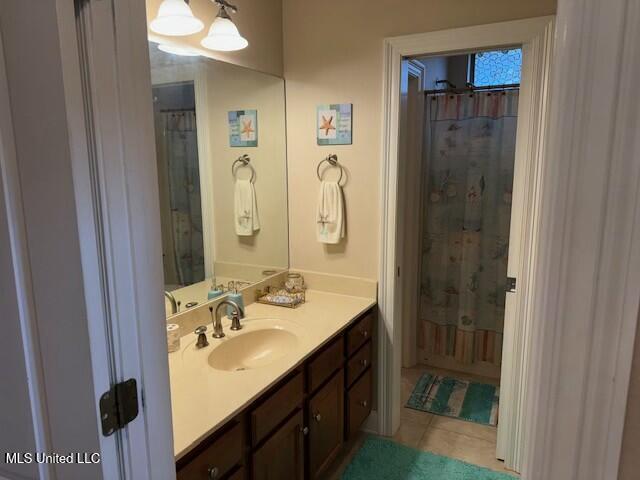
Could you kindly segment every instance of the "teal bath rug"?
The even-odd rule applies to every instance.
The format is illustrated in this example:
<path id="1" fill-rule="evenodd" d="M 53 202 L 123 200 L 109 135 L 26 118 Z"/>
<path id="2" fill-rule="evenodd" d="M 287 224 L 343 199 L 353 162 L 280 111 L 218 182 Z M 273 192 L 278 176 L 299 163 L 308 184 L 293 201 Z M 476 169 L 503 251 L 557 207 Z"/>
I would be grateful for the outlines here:
<path id="1" fill-rule="evenodd" d="M 487 425 L 495 426 L 497 423 L 499 388 L 493 385 L 465 381 L 449 377 L 425 373 L 418 381 L 407 403 L 406 407 L 435 414 L 447 416 Z"/>
<path id="2" fill-rule="evenodd" d="M 466 463 L 461 461 L 427 452 L 422 452 L 388 440 L 376 437 L 368 437 L 342 475 L 341 480 L 507 480 L 513 480 L 517 478 L 505 473 L 501 473 Z"/>

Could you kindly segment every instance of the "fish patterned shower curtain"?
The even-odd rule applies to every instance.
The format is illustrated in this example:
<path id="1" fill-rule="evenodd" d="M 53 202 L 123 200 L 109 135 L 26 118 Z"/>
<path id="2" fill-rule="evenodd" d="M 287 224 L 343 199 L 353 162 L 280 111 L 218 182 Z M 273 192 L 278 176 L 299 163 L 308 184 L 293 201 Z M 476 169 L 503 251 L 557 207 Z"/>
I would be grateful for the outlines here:
<path id="1" fill-rule="evenodd" d="M 196 121 L 196 113 L 191 110 L 172 112 L 160 112 L 158 118 L 159 124 L 157 128 L 161 133 L 158 155 L 165 159 L 167 170 L 168 192 L 171 215 L 170 219 L 171 225 L 172 247 L 170 255 L 171 270 L 176 273 L 175 282 L 180 285 L 188 285 L 204 280 L 204 250 L 203 243 L 201 197 Z"/>
<path id="2" fill-rule="evenodd" d="M 510 223 L 517 119 L 518 89 L 495 92 L 429 95 L 425 102 L 424 182 L 421 226 L 420 313 L 418 348 L 426 355 L 452 356 L 459 363 L 489 362 L 499 366 L 501 361 Z"/>

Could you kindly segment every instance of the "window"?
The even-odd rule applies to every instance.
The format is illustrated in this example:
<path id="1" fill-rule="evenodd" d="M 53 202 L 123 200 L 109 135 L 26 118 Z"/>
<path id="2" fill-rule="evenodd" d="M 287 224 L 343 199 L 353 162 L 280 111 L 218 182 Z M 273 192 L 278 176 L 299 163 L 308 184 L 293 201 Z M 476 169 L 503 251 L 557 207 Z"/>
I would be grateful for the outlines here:
<path id="1" fill-rule="evenodd" d="M 473 75 L 470 81 L 476 86 L 485 86 L 520 83 L 522 62 L 522 50 L 518 48 L 516 49 L 502 50 L 496 51 L 480 52 L 472 56 L 472 69 Z"/>

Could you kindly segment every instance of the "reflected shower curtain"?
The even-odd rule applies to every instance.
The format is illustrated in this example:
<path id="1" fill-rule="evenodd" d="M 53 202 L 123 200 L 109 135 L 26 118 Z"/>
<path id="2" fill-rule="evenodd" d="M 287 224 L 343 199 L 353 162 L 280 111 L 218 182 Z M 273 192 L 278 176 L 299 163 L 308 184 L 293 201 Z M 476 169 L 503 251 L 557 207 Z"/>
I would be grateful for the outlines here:
<path id="1" fill-rule="evenodd" d="M 489 362 L 498 365 L 501 361 L 510 220 L 517 117 L 518 90 L 494 92 L 436 95 L 425 97 L 425 142 L 424 153 L 425 171 L 421 236 L 420 316 L 418 345 L 426 354 L 452 356 L 459 363 Z"/>
<path id="2" fill-rule="evenodd" d="M 158 118 L 160 131 L 162 135 L 158 154 L 164 159 L 167 170 L 169 204 L 171 213 L 171 240 L 172 246 L 171 271 L 175 273 L 175 282 L 180 285 L 187 285 L 204 280 L 204 256 L 202 226 L 201 198 L 195 112 L 190 110 L 174 112 L 161 112 Z"/>

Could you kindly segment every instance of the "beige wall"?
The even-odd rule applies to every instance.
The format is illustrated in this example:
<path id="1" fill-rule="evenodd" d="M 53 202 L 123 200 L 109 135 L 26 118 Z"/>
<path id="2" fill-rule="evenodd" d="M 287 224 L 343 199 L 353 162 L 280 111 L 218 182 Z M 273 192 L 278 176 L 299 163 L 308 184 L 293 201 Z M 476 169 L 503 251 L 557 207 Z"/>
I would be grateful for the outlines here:
<path id="1" fill-rule="evenodd" d="M 289 178 L 289 201 L 291 265 L 296 268 L 372 278 L 376 278 L 378 271 L 378 248 L 379 170 L 381 150 L 382 57 L 382 41 L 385 37 L 553 14 L 555 10 L 555 0 L 488 0 L 481 2 L 474 0 L 327 0 L 319 3 L 302 0 L 284 0 L 284 57 L 287 98 L 287 147 Z M 349 172 L 349 182 L 345 190 L 347 217 L 347 237 L 341 246 L 326 247 L 316 242 L 314 215 L 318 185 L 315 170 L 317 162 L 330 152 L 336 153 Z M 353 146 L 321 147 L 316 145 L 316 104 L 353 102 Z"/>
<path id="2" fill-rule="evenodd" d="M 218 9 L 211 0 L 191 0 L 190 5 L 195 16 L 204 22 L 205 28 L 199 33 L 184 37 L 171 37 L 172 41 L 183 42 L 187 45 L 203 50 L 209 57 L 257 70 L 282 76 L 283 67 L 282 44 L 282 0 L 234 0 L 229 2 L 238 6 L 239 12 L 231 15 L 240 32 L 249 41 L 249 47 L 240 51 L 224 53 L 203 49 L 200 45 L 201 39 L 205 37 L 211 24 L 217 13 Z M 148 22 L 156 16 L 161 0 L 146 0 Z"/>
<path id="3" fill-rule="evenodd" d="M 638 473 L 640 470 L 640 327 L 636 332 L 635 347 L 628 397 L 622 449 L 619 474 L 619 480 L 634 480 L 638 478 Z"/>

